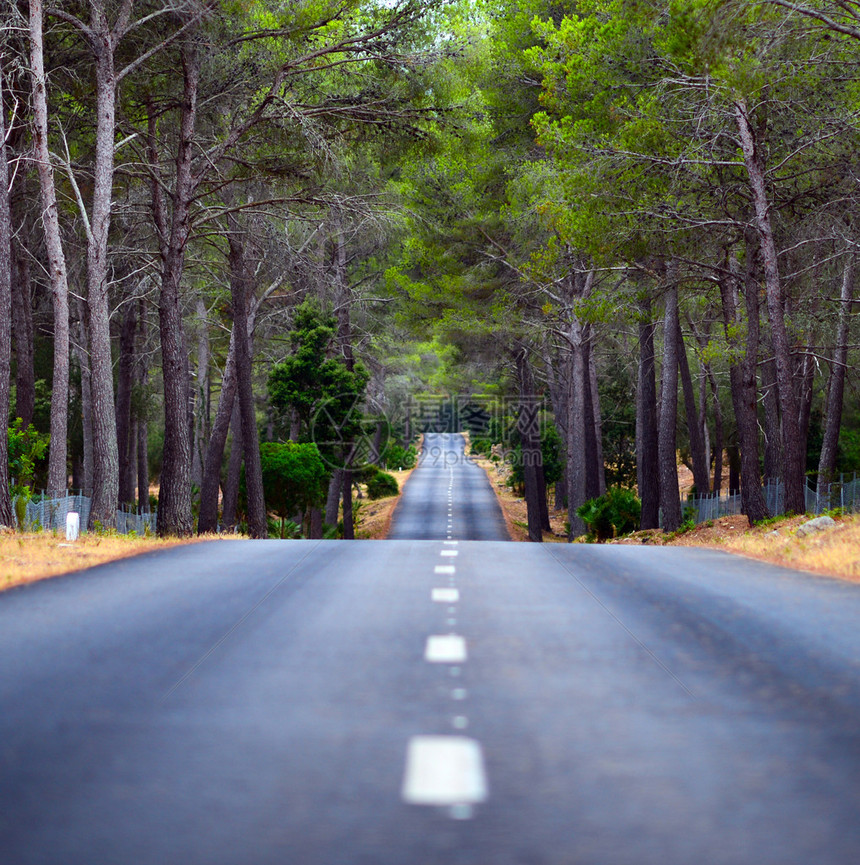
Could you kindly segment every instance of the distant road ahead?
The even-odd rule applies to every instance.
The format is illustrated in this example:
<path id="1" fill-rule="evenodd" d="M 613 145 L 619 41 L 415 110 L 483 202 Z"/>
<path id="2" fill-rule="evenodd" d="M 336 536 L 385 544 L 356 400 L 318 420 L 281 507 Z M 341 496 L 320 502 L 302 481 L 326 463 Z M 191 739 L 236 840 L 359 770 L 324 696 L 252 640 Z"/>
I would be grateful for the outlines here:
<path id="1" fill-rule="evenodd" d="M 497 499 L 483 470 L 464 455 L 465 440 L 461 434 L 427 433 L 424 437 L 424 446 L 418 466 L 407 482 L 402 498 L 396 510 L 388 538 L 392 540 L 441 540 L 445 539 L 503 541 L 510 540 Z"/>

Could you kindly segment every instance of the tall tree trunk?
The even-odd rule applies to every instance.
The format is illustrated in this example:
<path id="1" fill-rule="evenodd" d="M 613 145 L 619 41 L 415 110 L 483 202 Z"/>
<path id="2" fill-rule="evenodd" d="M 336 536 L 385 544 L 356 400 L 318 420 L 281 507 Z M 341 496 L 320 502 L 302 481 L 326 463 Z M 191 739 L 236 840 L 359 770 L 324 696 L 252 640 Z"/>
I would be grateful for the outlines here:
<path id="1" fill-rule="evenodd" d="M 521 444 L 529 540 L 533 542 L 542 542 L 542 519 L 540 503 L 541 494 L 545 498 L 545 488 L 541 489 L 538 469 L 542 456 L 540 448 L 539 427 L 539 404 L 535 394 L 527 346 L 520 344 L 515 350 L 515 357 L 519 390 L 519 404 L 517 422 L 517 429 Z"/>
<path id="2" fill-rule="evenodd" d="M 658 451 L 660 502 L 662 514 L 662 528 L 666 531 L 676 531 L 682 522 L 678 478 L 676 436 L 679 368 L 678 323 L 678 293 L 675 275 L 676 267 L 673 262 L 667 268 L 668 287 L 666 293 L 663 335 L 664 343 L 662 370 L 662 395 L 658 436 Z"/>
<path id="3" fill-rule="evenodd" d="M 597 484 L 597 496 L 604 495 L 606 490 L 605 466 L 604 462 L 602 438 L 602 415 L 599 395 L 596 365 L 594 358 L 594 336 L 593 327 L 589 327 L 588 375 L 588 383 L 591 394 L 596 460 Z"/>
<path id="4" fill-rule="evenodd" d="M 781 428 L 779 414 L 779 406 L 777 392 L 775 364 L 771 358 L 761 364 L 762 401 L 764 412 L 764 478 L 766 482 L 775 482 L 779 480 L 782 473 Z"/>
<path id="5" fill-rule="evenodd" d="M 576 511 L 586 500 L 587 471 L 586 466 L 586 376 L 582 340 L 582 327 L 573 313 L 569 332 L 570 354 L 570 392 L 567 404 L 568 408 L 567 427 L 568 431 L 567 450 L 568 454 L 567 471 L 569 541 L 584 534 L 586 530 L 585 523 Z"/>
<path id="6" fill-rule="evenodd" d="M 13 242 L 13 263 L 12 316 L 16 366 L 16 416 L 21 418 L 25 428 L 33 421 L 35 403 L 35 379 L 32 304 L 30 292 L 30 264 L 25 252 L 18 243 Z"/>
<path id="7" fill-rule="evenodd" d="M 718 383 L 711 364 L 702 360 L 702 367 L 703 379 L 706 378 L 709 384 L 713 398 L 714 428 L 714 437 L 711 448 L 714 460 L 713 493 L 719 497 L 722 487 L 723 454 L 724 444 L 724 430 Z M 691 327 L 702 350 L 707 348 L 709 341 L 708 329 L 703 333 L 698 331 L 692 319 L 688 318 L 688 323 Z M 705 424 L 706 410 L 706 397 L 703 389 L 701 400 L 702 404 L 701 411 L 703 429 Z"/>
<path id="8" fill-rule="evenodd" d="M 333 527 L 337 525 L 340 499 L 343 485 L 343 480 L 344 470 L 335 468 L 330 481 L 325 510 L 325 523 Z"/>
<path id="9" fill-rule="evenodd" d="M 92 202 L 87 245 L 87 297 L 89 312 L 89 340 L 92 396 L 93 442 L 93 496 L 89 520 L 91 528 L 97 521 L 105 527 L 115 527 L 119 490 L 119 462 L 110 331 L 108 248 L 113 192 L 116 98 L 117 81 L 114 62 L 115 36 L 107 22 L 105 9 L 101 0 L 91 0 L 93 33 L 91 46 L 95 57 L 97 112 Z"/>
<path id="10" fill-rule="evenodd" d="M 220 398 L 206 452 L 200 498 L 200 508 L 198 520 L 198 533 L 203 534 L 216 532 L 218 523 L 218 498 L 223 457 L 232 416 L 237 386 L 235 371 L 236 324 L 234 320 L 222 381 Z"/>
<path id="11" fill-rule="evenodd" d="M 747 339 L 740 362 L 733 361 L 730 371 L 731 392 L 739 439 L 742 509 L 751 524 L 769 516 L 762 491 L 759 467 L 756 372 L 759 337 L 758 287 L 755 278 L 755 250 L 747 245 L 747 272 L 745 278 L 734 272 L 737 268 L 733 258 L 729 263 L 732 277 L 723 279 L 720 284 L 722 305 L 727 339 L 732 357 L 736 357 L 741 349 L 736 335 L 742 322 L 738 298 L 738 284 L 743 277 L 747 317 Z M 734 471 L 735 463 L 730 452 L 730 472 Z M 730 493 L 736 489 L 730 476 Z"/>
<path id="12" fill-rule="evenodd" d="M 735 113 L 753 200 L 765 279 L 768 316 L 776 369 L 777 387 L 782 425 L 782 446 L 784 461 L 785 510 L 800 514 L 805 511 L 805 454 L 801 451 L 802 439 L 799 426 L 799 409 L 793 386 L 791 357 L 784 316 L 784 298 L 770 216 L 770 206 L 767 193 L 762 150 L 758 146 L 745 101 L 737 100 Z"/>
<path id="13" fill-rule="evenodd" d="M 838 327 L 827 393 L 825 428 L 818 469 L 818 497 L 826 495 L 828 486 L 832 481 L 835 470 L 842 415 L 845 379 L 847 364 L 851 314 L 854 292 L 855 268 L 855 258 L 853 253 L 848 253 L 844 266 L 840 300 Z"/>
<path id="14" fill-rule="evenodd" d="M 342 492 L 343 518 L 343 536 L 345 540 L 352 540 L 355 538 L 354 529 L 354 519 L 352 497 L 352 493 L 353 473 L 348 469 L 343 471 Z"/>
<path id="15" fill-rule="evenodd" d="M 223 496 L 222 519 L 222 525 L 225 530 L 232 530 L 236 525 L 239 488 L 241 469 L 243 457 L 243 440 L 241 416 L 238 400 L 234 398 L 231 420 L 232 441 Z"/>
<path id="16" fill-rule="evenodd" d="M 248 332 L 247 302 L 250 292 L 243 242 L 235 216 L 228 216 L 228 236 L 232 309 L 236 335 L 235 346 L 235 364 L 238 400 L 242 427 L 243 451 L 245 471 L 249 532 L 254 539 L 268 538 L 268 532 L 263 487 L 260 450 L 252 385 L 252 364 Z"/>
<path id="17" fill-rule="evenodd" d="M 799 369 L 796 378 L 798 385 L 797 399 L 798 403 L 798 426 L 801 438 L 799 449 L 804 458 L 804 478 L 806 469 L 805 458 L 807 450 L 809 429 L 814 391 L 814 380 L 816 368 L 816 363 L 810 352 L 814 350 L 812 346 L 814 334 L 810 333 L 809 341 L 810 345 L 808 351 L 804 353 L 798 365 Z"/>
<path id="18" fill-rule="evenodd" d="M 54 320 L 54 344 L 48 477 L 48 490 L 51 495 L 65 494 L 67 479 L 67 449 L 69 370 L 69 308 L 66 264 L 60 232 L 58 209 L 53 170 L 48 145 L 48 119 L 43 37 L 43 0 L 29 0 L 30 65 L 32 82 L 33 142 L 41 189 L 42 215 L 51 284 Z"/>
<path id="19" fill-rule="evenodd" d="M 640 524 L 643 529 L 654 529 L 659 527 L 659 489 L 657 404 L 654 337 L 656 326 L 653 318 L 650 298 L 643 298 L 639 304 L 639 358 L 638 369 L 636 446 L 637 454 L 637 481 L 641 506 Z"/>
<path id="20" fill-rule="evenodd" d="M 129 303 L 126 308 L 120 331 L 117 383 L 116 416 L 116 432 L 119 460 L 119 501 L 123 504 L 133 503 L 135 496 L 135 479 L 136 475 L 135 456 L 136 437 L 132 417 L 132 399 L 133 381 L 136 362 L 135 351 L 138 326 L 136 303 Z"/>
<path id="21" fill-rule="evenodd" d="M 176 165 L 176 177 L 172 216 L 168 230 L 160 189 L 155 190 L 153 204 L 160 235 L 166 237 L 159 302 L 159 329 L 162 357 L 165 423 L 164 451 L 158 512 L 158 535 L 189 536 L 193 528 L 191 501 L 191 439 L 189 433 L 187 359 L 185 353 L 180 288 L 186 246 L 190 235 L 190 206 L 196 187 L 192 171 L 199 78 L 199 61 L 195 44 L 189 41 L 183 45 L 182 62 L 184 84 Z"/>
<path id="22" fill-rule="evenodd" d="M 197 299 L 196 310 L 198 328 L 197 339 L 197 373 L 195 386 L 193 443 L 192 452 L 192 483 L 202 489 L 205 447 L 210 433 L 209 425 L 210 415 L 210 382 L 209 363 L 210 355 L 209 332 L 206 307 L 202 299 Z"/>
<path id="23" fill-rule="evenodd" d="M 140 405 L 136 423 L 137 443 L 136 455 L 137 459 L 137 488 L 139 513 L 150 513 L 149 488 L 148 431 L 148 420 L 144 408 Z M 138 364 L 137 383 L 141 396 L 146 392 L 148 372 L 142 351 L 138 358 Z M 141 343 L 145 341 L 145 323 L 143 302 L 141 302 Z"/>
<path id="24" fill-rule="evenodd" d="M 583 334 L 582 347 L 584 427 L 586 473 L 585 478 L 585 495 L 587 500 L 601 496 L 600 470 L 602 466 L 602 461 L 599 456 L 598 438 L 599 418 L 599 404 L 596 408 L 593 401 L 593 392 L 591 378 L 593 363 L 591 355 L 591 341 L 590 326 L 586 325 L 582 327 Z"/>
<path id="25" fill-rule="evenodd" d="M 8 441 L 6 430 L 10 404 L 12 330 L 12 229 L 9 193 L 9 176 L 7 155 L 4 92 L 4 80 L 5 72 L 2 55 L 0 57 L 0 416 L 2 423 L 0 430 L 0 524 L 10 527 L 14 525 L 10 490 Z"/>
<path id="26" fill-rule="evenodd" d="M 702 427 L 696 405 L 691 374 L 679 321 L 676 337 L 679 365 L 685 408 L 685 414 L 688 431 L 694 479 L 697 495 L 707 495 L 710 491 L 709 462 L 703 439 Z"/>
<path id="27" fill-rule="evenodd" d="M 82 488 L 84 495 L 91 497 L 93 490 L 93 451 L 92 428 L 92 399 L 91 378 L 88 349 L 87 322 L 86 304 L 78 297 L 76 306 L 77 312 L 75 349 L 81 374 L 82 426 L 83 450 L 83 483 Z"/>
<path id="28" fill-rule="evenodd" d="M 562 463 L 566 466 L 568 462 L 567 451 L 567 403 L 569 396 L 569 384 L 563 358 L 569 358 L 569 350 L 562 353 L 552 350 L 546 345 L 544 351 L 544 365 L 546 369 L 547 381 L 553 412 L 554 421 L 562 443 L 563 453 Z M 566 470 L 555 483 L 554 496 L 554 504 L 556 511 L 566 507 L 567 491 Z"/>

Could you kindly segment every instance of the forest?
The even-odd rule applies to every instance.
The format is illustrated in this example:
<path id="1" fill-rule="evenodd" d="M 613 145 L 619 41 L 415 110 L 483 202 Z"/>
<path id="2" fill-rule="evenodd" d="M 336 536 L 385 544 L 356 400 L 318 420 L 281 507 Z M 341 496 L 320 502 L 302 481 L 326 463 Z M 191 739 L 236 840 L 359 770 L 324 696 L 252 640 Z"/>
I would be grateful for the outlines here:
<path id="1" fill-rule="evenodd" d="M 379 466 L 403 464 L 422 428 L 464 428 L 507 451 L 527 503 L 529 537 L 540 541 L 550 497 L 567 511 L 571 540 L 586 531 L 578 509 L 615 486 L 638 491 L 642 528 L 677 529 L 684 519 L 678 466 L 688 467 L 698 496 L 738 491 L 750 524 L 771 516 L 765 485 L 779 484 L 781 511 L 804 513 L 809 489 L 826 498 L 844 473 L 860 472 L 860 414 L 855 366 L 860 132 L 860 1 L 834 0 L 233 0 L 10 0 L 0 16 L 0 409 L 9 417 L 9 437 L 0 438 L 0 525 L 13 525 L 13 498 L 81 491 L 92 499 L 90 527 L 115 527 L 117 507 L 156 512 L 158 535 L 181 536 L 240 526 L 253 537 L 269 536 L 272 515 L 295 518 L 302 535 L 353 537 L 352 494 L 356 483 L 381 482 Z"/>

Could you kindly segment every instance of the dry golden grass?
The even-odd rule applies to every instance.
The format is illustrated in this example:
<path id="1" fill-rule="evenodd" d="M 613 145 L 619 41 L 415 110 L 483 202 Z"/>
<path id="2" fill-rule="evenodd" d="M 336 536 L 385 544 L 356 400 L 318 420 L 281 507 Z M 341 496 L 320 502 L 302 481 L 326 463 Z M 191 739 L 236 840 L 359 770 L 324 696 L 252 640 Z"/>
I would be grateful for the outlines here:
<path id="1" fill-rule="evenodd" d="M 717 548 L 788 567 L 860 582 L 860 514 L 838 518 L 835 527 L 803 537 L 796 535 L 796 529 L 810 517 L 785 518 L 767 526 L 750 528 L 743 524 L 721 534 L 697 540 L 695 530 L 680 537 L 674 542 Z M 723 521 L 716 521 L 713 528 Z"/>
<path id="2" fill-rule="evenodd" d="M 19 585 L 155 550 L 211 538 L 165 539 L 132 537 L 117 535 L 82 534 L 76 542 L 67 542 L 62 535 L 48 532 L 30 533 L 15 533 L 7 531 L 0 536 L 0 590 Z"/>

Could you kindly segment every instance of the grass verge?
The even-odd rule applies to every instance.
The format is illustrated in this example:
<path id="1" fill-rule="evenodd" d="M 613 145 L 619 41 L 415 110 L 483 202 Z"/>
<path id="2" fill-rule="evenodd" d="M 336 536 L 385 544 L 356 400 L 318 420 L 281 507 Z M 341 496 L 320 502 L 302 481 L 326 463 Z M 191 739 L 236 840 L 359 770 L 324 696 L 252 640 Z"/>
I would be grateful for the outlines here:
<path id="1" fill-rule="evenodd" d="M 156 550 L 218 537 L 214 536 L 200 538 L 174 539 L 145 538 L 121 535 L 82 534 L 76 542 L 67 542 L 62 535 L 49 532 L 27 533 L 4 532 L 0 537 L 0 590 L 75 571 Z"/>
<path id="2" fill-rule="evenodd" d="M 791 568 L 860 582 L 860 514 L 836 517 L 837 526 L 806 536 L 796 534 L 798 527 L 809 520 L 811 516 L 787 517 L 767 521 L 767 525 L 749 527 L 745 516 L 727 517 L 697 527 L 671 541 L 669 545 L 710 547 L 727 551 Z"/>

